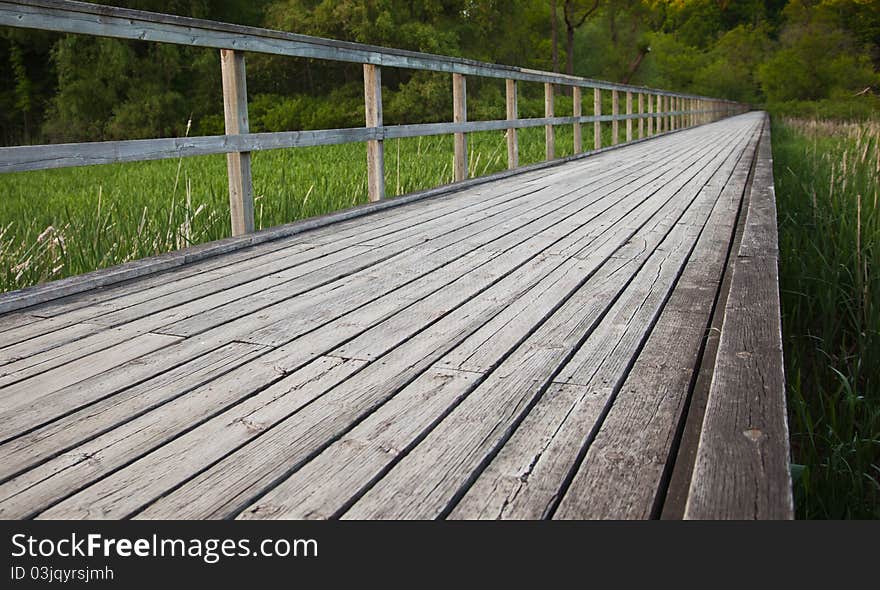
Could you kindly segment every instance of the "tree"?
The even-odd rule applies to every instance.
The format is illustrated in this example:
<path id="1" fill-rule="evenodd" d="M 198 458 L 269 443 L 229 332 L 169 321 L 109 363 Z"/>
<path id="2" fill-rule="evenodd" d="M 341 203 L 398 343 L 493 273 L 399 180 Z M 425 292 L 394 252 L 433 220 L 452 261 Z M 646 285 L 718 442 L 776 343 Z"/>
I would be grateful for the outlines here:
<path id="1" fill-rule="evenodd" d="M 574 74 L 574 41 L 575 31 L 582 26 L 587 19 L 597 11 L 600 5 L 600 0 L 593 0 L 586 8 L 582 6 L 583 2 L 576 0 L 565 0 L 563 7 L 563 14 L 566 27 L 566 73 L 570 75 Z M 577 13 L 579 9 L 583 10 L 579 17 Z"/>
<path id="2" fill-rule="evenodd" d="M 558 25 L 557 2 L 556 0 L 551 0 L 551 32 L 552 54 L 553 72 L 559 72 L 558 47 Z"/>

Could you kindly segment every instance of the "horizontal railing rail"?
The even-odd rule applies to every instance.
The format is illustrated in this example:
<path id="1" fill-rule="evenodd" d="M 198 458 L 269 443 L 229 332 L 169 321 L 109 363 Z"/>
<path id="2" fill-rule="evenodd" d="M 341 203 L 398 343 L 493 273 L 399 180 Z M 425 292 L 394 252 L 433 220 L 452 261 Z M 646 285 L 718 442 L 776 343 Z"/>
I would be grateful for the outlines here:
<path id="1" fill-rule="evenodd" d="M 63 0 L 30 0 L 26 2 L 0 1 L 0 26 L 6 26 L 220 49 L 226 135 L 4 147 L 0 149 L 0 173 L 227 153 L 232 233 L 238 235 L 254 231 L 250 151 L 363 142 L 367 143 L 369 200 L 384 199 L 384 139 L 454 134 L 454 181 L 467 179 L 467 133 L 481 131 L 506 131 L 509 169 L 519 167 L 517 129 L 544 126 L 546 160 L 555 160 L 555 125 L 573 125 L 574 154 L 588 153 L 583 150 L 581 124 L 594 123 L 594 149 L 602 149 L 601 123 L 612 123 L 612 145 L 705 123 L 748 110 L 748 106 L 733 101 L 463 59 L 334 40 L 192 18 Z M 244 51 L 364 64 L 365 127 L 357 128 L 259 133 L 249 133 Z M 381 67 L 390 67 L 452 73 L 454 122 L 385 126 L 382 119 Z M 506 120 L 467 121 L 466 76 L 506 79 Z M 517 87 L 519 81 L 545 84 L 545 116 L 540 118 L 518 118 Z M 554 117 L 555 86 L 572 87 L 573 116 Z M 586 87 L 594 90 L 594 115 L 582 116 L 582 91 Z M 602 114 L 602 91 L 612 92 L 612 114 Z M 625 123 L 625 141 L 620 139 L 620 122 Z M 625 112 L 620 109 L 620 94 L 625 96 Z"/>

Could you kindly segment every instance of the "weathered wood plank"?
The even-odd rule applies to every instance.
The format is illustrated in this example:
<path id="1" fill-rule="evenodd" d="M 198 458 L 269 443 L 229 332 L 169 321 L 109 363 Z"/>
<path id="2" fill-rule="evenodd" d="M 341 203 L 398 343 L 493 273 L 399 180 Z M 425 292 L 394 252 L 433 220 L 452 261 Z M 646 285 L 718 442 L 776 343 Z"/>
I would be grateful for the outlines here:
<path id="1" fill-rule="evenodd" d="M 219 333 L 215 336 L 208 334 L 203 336 L 208 343 L 213 339 L 232 338 L 237 334 L 242 335 L 251 333 L 253 329 L 253 325 L 246 322 L 239 322 L 242 326 L 236 329 L 235 324 L 222 326 L 222 329 L 218 329 Z M 136 375 L 142 375 L 136 378 L 143 378 L 143 371 L 155 362 L 144 366 L 137 366 L 137 370 L 132 374 L 131 378 L 134 379 Z M 83 393 L 87 392 L 91 395 L 100 395 L 101 388 L 95 388 L 93 384 L 85 389 Z M 82 394 L 73 395 L 66 392 L 64 400 L 78 400 L 82 398 Z M 45 413 L 56 411 L 54 407 L 42 405 L 39 409 Z M 169 362 L 177 362 L 177 358 L 181 355 L 175 355 L 174 359 L 159 364 L 159 366 L 165 366 Z M 26 413 L 19 416 L 19 421 L 26 419 L 30 420 L 33 418 L 27 418 L 30 414 Z M 123 373 L 130 370 L 124 365 L 120 365 Z M 296 333 L 292 334 L 288 334 L 285 338 L 289 339 L 296 336 Z M 89 384 L 87 380 L 84 384 Z M 271 323 L 271 317 L 268 322 Z M 195 350 L 199 350 L 197 346 Z M 185 355 L 182 360 L 185 360 Z"/>
<path id="2" fill-rule="evenodd" d="M 789 519 L 793 517 L 779 299 L 776 225 L 768 219 L 775 206 L 770 148 L 769 121 L 765 116 L 763 137 L 760 145 L 740 249 L 735 260 L 713 374 L 685 514 L 687 519 Z"/>
<path id="3" fill-rule="evenodd" d="M 268 349 L 255 345 L 233 342 L 199 356 L 188 362 L 113 396 L 101 400 L 27 434 L 0 445 L 0 480 L 5 480 L 19 473 L 147 412 L 175 398 L 210 382 L 255 358 Z"/>
<path id="4" fill-rule="evenodd" d="M 506 116 L 508 121 L 515 120 L 518 118 L 518 100 L 517 81 L 509 78 L 506 82 Z M 512 127 L 507 129 L 506 134 L 508 157 L 508 169 L 515 169 L 519 166 L 518 150 L 517 129 Z"/>
<path id="5" fill-rule="evenodd" d="M 467 141 L 465 133 L 457 132 L 454 136 L 454 160 L 453 164 L 454 176 L 454 181 L 461 181 L 466 179 L 468 175 L 468 164 Z M 466 79 L 463 75 L 455 73 L 453 76 L 453 118 L 455 123 L 462 123 L 467 121 Z"/>
<path id="6" fill-rule="evenodd" d="M 577 345 L 585 333 L 589 333 L 607 302 L 598 274 L 586 281 L 580 289 L 529 338 L 530 344 L 521 346 L 495 369 L 480 386 L 447 416 L 425 439 L 346 512 L 344 518 L 428 518 L 439 515 L 495 446 L 507 437 L 534 401 L 535 397 L 552 374 L 552 368 L 564 360 L 569 350 Z M 613 294 L 621 285 L 614 286 L 617 276 L 612 272 L 606 286 Z M 469 416 L 482 416 L 477 424 Z M 434 466 L 430 473 L 426 469 L 429 464 Z"/>
<path id="7" fill-rule="evenodd" d="M 229 506 L 234 506 L 238 494 L 244 494 L 243 490 L 234 492 L 229 488 L 227 494 L 219 497 L 215 496 L 203 497 L 202 501 L 195 501 L 190 494 L 194 496 L 205 496 L 200 492 L 196 491 L 203 485 L 211 487 L 217 485 L 216 480 L 225 480 L 224 472 L 230 469 L 234 471 L 242 469 L 254 470 L 258 468 L 251 459 L 247 460 L 243 464 L 232 458 L 219 464 L 223 466 L 207 472 L 204 477 L 196 480 L 203 483 L 195 483 L 189 484 L 178 493 L 170 495 L 153 509 L 149 509 L 143 512 L 143 516 L 155 516 L 167 510 L 176 511 L 183 509 L 177 504 L 185 505 L 194 513 L 200 510 L 208 510 L 202 514 L 211 513 L 215 510 L 219 510 L 218 506 L 228 506 L 223 510 L 230 510 Z M 377 365 L 375 369 L 364 369 L 376 374 L 368 380 L 364 377 L 365 373 L 359 373 L 357 391 L 369 391 L 371 396 L 379 395 L 388 396 L 389 378 L 396 382 L 400 379 L 404 379 L 404 384 L 413 370 L 418 372 L 418 366 L 423 366 L 421 359 L 413 369 L 411 365 L 413 358 L 426 359 L 425 362 L 431 362 L 432 355 L 425 357 L 421 348 L 417 348 L 415 355 L 411 350 L 393 351 L 389 355 L 401 355 L 399 361 L 392 362 L 386 357 L 382 365 Z M 429 346 L 429 350 L 435 350 L 434 354 L 440 354 L 445 350 L 454 345 L 455 339 L 451 342 L 438 336 L 442 334 L 448 334 L 447 330 L 453 330 L 452 334 L 459 334 L 459 330 L 463 330 L 460 319 L 447 321 L 419 334 L 417 342 L 422 342 L 421 346 Z M 284 448 L 288 454 L 295 451 L 295 447 L 291 447 L 290 442 L 293 438 L 288 428 L 297 428 L 314 423 L 310 419 L 299 416 L 299 420 L 289 421 L 290 426 L 276 432 L 270 437 L 265 438 L 265 445 L 276 446 L 279 440 L 285 440 Z M 505 301 L 487 297 L 486 299 L 472 303 L 467 310 L 460 311 L 462 317 L 477 317 L 473 320 L 476 326 L 481 323 L 479 318 L 481 313 L 490 313 L 504 306 Z M 259 454 L 270 464 L 259 469 L 268 469 L 264 477 L 271 477 L 274 472 L 272 466 L 277 465 L 284 455 L 276 452 Z M 343 427 L 347 423 L 346 414 L 339 415 L 339 409 L 330 411 L 330 415 L 335 416 L 335 421 L 327 424 L 327 427 L 338 428 Z M 327 435 L 311 426 L 305 441 L 310 445 L 315 444 Z M 239 479 L 237 483 L 229 481 L 228 485 L 245 485 L 249 487 L 259 485 L 260 477 L 255 482 L 247 479 Z M 113 504 L 123 502 L 130 506 L 132 502 L 114 494 Z M 313 411 L 311 406 L 304 411 L 308 412 L 323 412 L 328 411 L 318 404 Z M 468 296 L 459 288 L 450 290 L 459 296 Z M 407 367 L 403 373 L 399 373 L 400 365 L 395 369 L 395 363 L 407 363 L 402 367 Z M 346 412 L 354 411 L 355 407 L 346 402 L 344 406 Z M 372 338 L 374 342 L 381 342 L 394 346 L 386 339 L 380 339 Z M 431 309 L 436 307 L 438 303 L 428 302 L 425 309 Z M 512 285 L 521 285 L 521 280 L 511 280 Z M 206 503 L 213 507 L 199 509 L 198 507 Z M 397 332 L 396 337 L 401 338 L 407 335 Z M 485 284 L 485 280 L 477 281 L 477 285 Z M 462 286 L 470 284 L 472 289 L 475 283 L 463 283 Z M 408 346 L 412 346 L 413 340 L 408 340 Z M 211 440 L 216 442 L 217 438 L 212 436 Z M 181 501 L 182 496 L 190 499 Z M 493 266 L 493 272 L 500 270 Z M 467 331 L 456 338 L 465 336 Z M 339 399 L 348 399 L 347 395 Z M 449 295 L 443 295 L 447 300 Z M 56 516 L 59 512 L 53 512 Z M 262 436 L 259 440 L 263 442 Z M 250 452 L 247 456 L 251 458 Z M 366 380 L 366 384 L 361 381 Z M 367 390 L 362 389 L 366 386 Z"/>
<path id="8" fill-rule="evenodd" d="M 612 137 L 611 141 L 612 145 L 617 145 L 619 142 L 619 94 L 617 90 L 612 90 Z"/>
<path id="9" fill-rule="evenodd" d="M 572 88 L 573 110 L 572 116 L 578 118 L 582 116 L 582 92 L 580 87 L 574 86 Z M 576 154 L 583 151 L 582 140 L 582 127 L 580 121 L 573 124 L 573 152 Z"/>
<path id="10" fill-rule="evenodd" d="M 638 95 L 638 139 L 642 139 L 644 137 L 645 125 L 645 120 L 643 116 L 645 112 L 644 108 L 645 108 L 644 102 L 645 94 L 640 92 Z"/>
<path id="11" fill-rule="evenodd" d="M 552 124 L 545 125 L 545 159 L 549 161 L 555 159 L 555 137 L 554 128 Z M 554 118 L 554 86 L 550 83 L 544 84 L 545 110 L 545 118 Z"/>
<path id="12" fill-rule="evenodd" d="M 633 113 L 633 99 L 632 92 L 628 91 L 626 93 L 626 114 L 628 117 L 626 120 L 626 143 L 633 141 L 633 121 L 631 117 L 630 117 Z"/>
<path id="13" fill-rule="evenodd" d="M 221 49 L 221 62 L 223 95 L 226 135 L 236 135 L 249 132 L 248 108 L 246 86 L 245 59 L 243 53 L 225 49 Z M 250 157 L 250 152 L 233 152 L 227 154 L 227 165 L 232 231 L 232 237 L 254 232 L 254 215 L 253 192 Z"/>
<path id="14" fill-rule="evenodd" d="M 555 518 L 651 518 L 658 511 L 662 482 L 672 460 L 673 447 L 701 350 L 701 343 L 706 331 L 734 227 L 737 212 L 754 151 L 756 136 L 750 143 L 729 179 L 725 179 L 716 205 L 658 321 L 595 437 L 556 512 Z"/>
<path id="15" fill-rule="evenodd" d="M 382 97 L 381 88 L 381 71 L 378 66 L 371 64 L 364 64 L 365 119 L 367 128 L 383 127 Z M 384 180 L 384 149 L 382 140 L 375 139 L 367 142 L 368 196 L 369 200 L 373 202 L 383 199 L 385 191 Z"/>

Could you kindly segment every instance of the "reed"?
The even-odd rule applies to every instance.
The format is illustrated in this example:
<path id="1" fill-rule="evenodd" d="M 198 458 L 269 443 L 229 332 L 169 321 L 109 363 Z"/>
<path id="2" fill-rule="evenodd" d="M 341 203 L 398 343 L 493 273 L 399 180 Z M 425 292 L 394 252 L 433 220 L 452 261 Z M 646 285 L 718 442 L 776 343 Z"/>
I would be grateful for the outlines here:
<path id="1" fill-rule="evenodd" d="M 780 280 L 785 360 L 798 517 L 806 518 L 880 518 L 880 208 L 877 201 L 880 188 L 880 122 L 846 123 L 820 120 L 774 119 L 773 134 L 774 170 L 778 200 L 780 241 Z"/>

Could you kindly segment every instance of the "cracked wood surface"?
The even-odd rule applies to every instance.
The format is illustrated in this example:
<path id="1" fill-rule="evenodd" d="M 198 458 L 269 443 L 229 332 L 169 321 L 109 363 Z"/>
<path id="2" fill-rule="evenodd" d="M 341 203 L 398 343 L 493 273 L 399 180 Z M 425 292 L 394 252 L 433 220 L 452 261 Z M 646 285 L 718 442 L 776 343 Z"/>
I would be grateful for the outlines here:
<path id="1" fill-rule="evenodd" d="M 779 474 L 787 464 L 780 350 L 775 344 L 775 208 L 759 161 L 762 196 L 740 214 L 756 153 L 766 156 L 763 113 L 750 113 L 570 163 L 383 210 L 0 315 L 0 518 L 649 518 L 659 516 L 676 457 L 691 457 L 693 478 L 684 517 L 778 517 L 791 492 Z M 695 375 L 705 363 L 703 338 L 725 313 L 700 444 L 689 454 L 678 449 Z M 735 228 L 745 220 L 732 281 L 722 282 Z M 730 455 L 750 461 L 728 481 Z M 714 309 L 722 284 L 732 285 L 720 311 Z M 737 382 L 759 389 L 759 397 L 738 390 Z"/>

